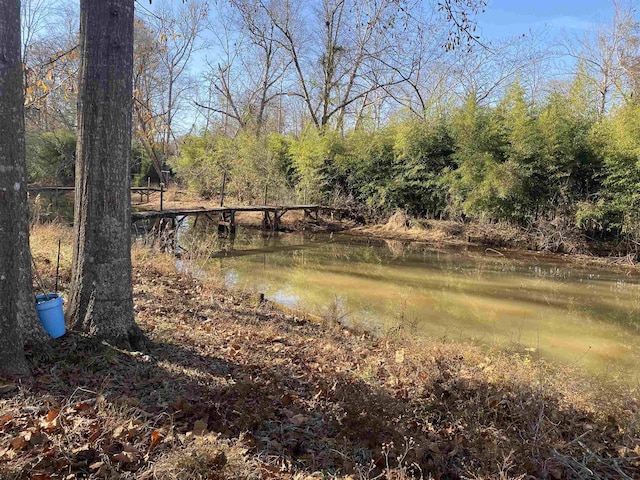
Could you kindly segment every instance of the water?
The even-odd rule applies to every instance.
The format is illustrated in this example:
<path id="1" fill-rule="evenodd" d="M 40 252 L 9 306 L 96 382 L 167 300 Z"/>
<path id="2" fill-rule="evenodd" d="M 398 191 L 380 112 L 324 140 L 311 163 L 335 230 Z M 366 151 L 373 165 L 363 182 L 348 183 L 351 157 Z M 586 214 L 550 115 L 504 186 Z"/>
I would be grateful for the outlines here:
<path id="1" fill-rule="evenodd" d="M 204 265 L 209 274 L 220 275 L 229 287 L 265 294 L 268 299 L 330 319 L 351 324 L 360 324 L 373 331 L 386 332 L 401 330 L 408 334 L 507 346 L 555 361 L 572 364 L 615 377 L 637 378 L 636 370 L 640 363 L 640 285 L 638 277 L 601 269 L 576 267 L 557 259 L 508 253 L 503 257 L 484 249 L 438 249 L 395 241 L 375 241 L 342 234 L 281 234 L 269 237 L 258 231 L 241 229 L 233 242 L 217 238 L 215 234 L 197 237 L 199 246 L 208 252 L 209 259 Z M 192 251 L 195 247 L 193 233 L 183 233 L 177 242 Z"/>

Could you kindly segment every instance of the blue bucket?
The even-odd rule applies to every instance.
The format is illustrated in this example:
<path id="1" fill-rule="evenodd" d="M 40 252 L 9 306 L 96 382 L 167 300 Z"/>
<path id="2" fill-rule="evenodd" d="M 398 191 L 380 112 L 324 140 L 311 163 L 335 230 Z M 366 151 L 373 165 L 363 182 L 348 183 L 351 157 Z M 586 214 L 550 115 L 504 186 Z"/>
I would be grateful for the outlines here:
<path id="1" fill-rule="evenodd" d="M 52 293 L 45 295 L 44 294 L 36 296 L 36 309 L 41 323 L 46 332 L 53 338 L 57 338 L 63 336 L 65 333 L 65 323 L 63 311 L 63 298 L 57 294 Z"/>

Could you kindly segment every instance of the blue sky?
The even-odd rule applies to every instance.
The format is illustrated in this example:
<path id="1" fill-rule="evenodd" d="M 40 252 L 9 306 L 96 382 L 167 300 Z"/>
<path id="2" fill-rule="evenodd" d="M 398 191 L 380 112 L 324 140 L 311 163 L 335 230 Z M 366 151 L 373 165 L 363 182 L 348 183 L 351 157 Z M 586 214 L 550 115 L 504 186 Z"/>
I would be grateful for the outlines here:
<path id="1" fill-rule="evenodd" d="M 530 29 L 534 31 L 547 28 L 554 34 L 564 31 L 577 33 L 591 30 L 594 26 L 606 23 L 611 20 L 613 13 L 613 8 L 610 0 L 489 0 L 485 13 L 478 16 L 479 33 L 484 39 L 502 38 L 518 35 L 527 34 Z M 638 0 L 633 3 L 640 3 Z"/>

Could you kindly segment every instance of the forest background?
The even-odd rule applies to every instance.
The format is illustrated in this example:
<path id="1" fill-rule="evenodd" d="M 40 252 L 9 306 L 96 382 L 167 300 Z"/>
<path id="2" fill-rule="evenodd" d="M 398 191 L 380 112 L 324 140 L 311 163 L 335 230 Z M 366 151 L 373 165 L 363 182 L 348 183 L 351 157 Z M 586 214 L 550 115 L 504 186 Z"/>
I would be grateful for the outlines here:
<path id="1" fill-rule="evenodd" d="M 379 219 L 399 208 L 416 217 L 505 222 L 524 227 L 561 229 L 594 240 L 609 240 L 619 250 L 637 256 L 640 245 L 640 30 L 633 1 L 612 3 L 611 17 L 587 29 L 559 32 L 543 26 L 503 40 L 477 34 L 474 24 L 488 2 L 450 3 L 404 0 L 214 1 L 192 0 L 185 2 L 136 2 L 134 77 L 134 165 L 132 171 L 138 182 L 178 180 L 206 199 L 218 195 L 225 173 L 228 193 L 244 203 L 261 201 L 266 185 L 271 199 L 281 202 L 314 202 L 350 207 L 368 218 Z M 28 0 L 22 3 L 29 180 L 43 184 L 72 184 L 75 164 L 78 19 L 76 2 Z"/>

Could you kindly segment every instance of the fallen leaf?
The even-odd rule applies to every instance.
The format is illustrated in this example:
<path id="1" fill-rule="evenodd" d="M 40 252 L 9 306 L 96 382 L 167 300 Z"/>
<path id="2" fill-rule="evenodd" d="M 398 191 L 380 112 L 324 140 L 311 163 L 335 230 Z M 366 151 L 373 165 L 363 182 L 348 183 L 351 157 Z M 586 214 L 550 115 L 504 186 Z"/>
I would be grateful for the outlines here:
<path id="1" fill-rule="evenodd" d="M 123 452 L 113 455 L 112 459 L 118 462 L 125 463 L 132 463 L 136 461 L 136 459 L 135 455 L 131 452 L 124 452 L 123 450 Z"/>
<path id="2" fill-rule="evenodd" d="M 11 446 L 12 446 L 14 450 L 19 450 L 23 448 L 23 447 L 27 445 L 27 440 L 22 436 L 20 435 L 14 438 L 9 442 Z"/>
<path id="3" fill-rule="evenodd" d="M 79 411 L 83 411 L 90 408 L 90 407 L 97 402 L 94 400 L 92 401 L 87 401 L 79 403 L 74 406 L 74 409 L 79 412 Z"/>
<path id="4" fill-rule="evenodd" d="M 32 473 L 30 477 L 31 480 L 50 480 L 51 477 L 47 474 L 45 473 Z"/>
<path id="5" fill-rule="evenodd" d="M 289 393 L 285 393 L 287 394 L 283 394 L 281 398 L 281 402 L 285 405 L 290 405 L 292 404 L 295 397 L 291 394 Z"/>
<path id="6" fill-rule="evenodd" d="M 118 438 L 122 436 L 124 431 L 124 426 L 119 426 L 115 428 L 113 432 L 113 436 L 114 438 Z"/>
<path id="7" fill-rule="evenodd" d="M 137 424 L 136 424 L 132 421 L 130 421 L 128 427 L 127 438 L 129 441 L 133 439 L 139 432 L 141 428 L 141 426 Z"/>
<path id="8" fill-rule="evenodd" d="M 160 431 L 156 430 L 153 430 L 151 434 L 151 438 L 150 449 L 152 449 L 160 443 L 164 437 L 164 436 Z"/>
<path id="9" fill-rule="evenodd" d="M 404 363 L 405 357 L 405 351 L 404 349 L 400 349 L 395 352 L 395 362 L 399 364 Z"/>
<path id="10" fill-rule="evenodd" d="M 56 419 L 59 414 L 60 411 L 59 410 L 51 409 L 48 413 L 46 419 L 47 422 L 51 422 L 55 419 Z"/>
<path id="11" fill-rule="evenodd" d="M 90 435 L 88 439 L 90 443 L 92 443 L 96 441 L 101 435 L 102 434 L 102 430 L 99 424 L 95 423 L 90 427 L 91 431 Z"/>
<path id="12" fill-rule="evenodd" d="M 197 436 L 201 436 L 207 433 L 207 424 L 205 421 L 201 420 L 197 420 L 194 424 L 193 430 L 193 434 Z"/>

